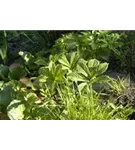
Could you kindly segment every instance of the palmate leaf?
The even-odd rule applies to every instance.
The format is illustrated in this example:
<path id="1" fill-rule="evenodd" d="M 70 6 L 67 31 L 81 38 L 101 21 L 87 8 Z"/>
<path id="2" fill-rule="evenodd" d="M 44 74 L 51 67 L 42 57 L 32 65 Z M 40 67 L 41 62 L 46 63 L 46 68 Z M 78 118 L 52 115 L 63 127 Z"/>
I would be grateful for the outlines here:
<path id="1" fill-rule="evenodd" d="M 77 69 L 78 73 L 83 75 L 83 76 L 87 78 L 88 76 L 87 72 L 84 70 L 84 68 L 79 65 L 78 64 Z"/>
<path id="2" fill-rule="evenodd" d="M 77 66 L 77 70 L 79 74 L 82 74 L 87 77 L 90 76 L 90 72 L 85 60 L 81 59 L 78 64 Z"/>
<path id="3" fill-rule="evenodd" d="M 77 64 L 79 60 L 79 56 L 77 52 L 73 52 L 72 51 L 71 56 L 69 60 L 68 59 L 65 55 L 62 55 L 61 59 L 57 60 L 62 64 L 62 69 L 65 70 L 67 70 L 71 72 L 75 69 L 76 69 Z"/>

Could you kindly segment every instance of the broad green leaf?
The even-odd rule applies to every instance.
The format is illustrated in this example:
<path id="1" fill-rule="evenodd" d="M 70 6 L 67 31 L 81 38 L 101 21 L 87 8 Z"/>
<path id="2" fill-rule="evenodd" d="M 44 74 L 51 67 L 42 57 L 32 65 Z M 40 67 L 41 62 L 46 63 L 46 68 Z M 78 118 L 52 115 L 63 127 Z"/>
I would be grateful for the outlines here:
<path id="1" fill-rule="evenodd" d="M 85 68 L 83 68 L 79 65 L 77 65 L 77 69 L 78 73 L 82 74 L 87 77 L 88 77 L 88 75 L 86 71 L 83 69 Z"/>
<path id="2" fill-rule="evenodd" d="M 108 68 L 108 63 L 102 63 L 98 66 L 97 71 L 97 75 L 100 75 L 104 73 Z"/>
<path id="3" fill-rule="evenodd" d="M 47 64 L 46 61 L 42 58 L 40 58 L 36 60 L 35 63 L 35 64 L 40 65 L 46 65 Z"/>
<path id="4" fill-rule="evenodd" d="M 55 70 L 54 74 L 53 74 L 56 81 L 60 81 L 64 79 L 63 78 L 65 73 L 65 71 L 63 71 L 61 66 L 59 65 L 57 65 L 55 69 Z"/>
<path id="5" fill-rule="evenodd" d="M 112 79 L 108 76 L 106 75 L 102 75 L 100 76 L 99 76 L 95 78 L 91 81 L 92 85 L 94 83 L 105 83 L 111 80 Z"/>
<path id="6" fill-rule="evenodd" d="M 29 103 L 33 103 L 37 101 L 38 99 L 37 95 L 34 93 L 29 93 L 25 98 L 25 100 L 29 102 Z"/>
<path id="7" fill-rule="evenodd" d="M 15 68 L 9 68 L 9 77 L 10 79 L 19 80 L 21 78 L 26 76 L 27 74 L 27 73 L 24 67 L 23 66 L 19 66 Z"/>
<path id="8" fill-rule="evenodd" d="M 45 73 L 48 72 L 50 70 L 46 67 L 41 67 L 38 72 L 39 74 L 43 75 L 47 74 Z"/>
<path id="9" fill-rule="evenodd" d="M 75 82 L 80 81 L 85 81 L 85 80 L 82 76 L 75 72 L 72 73 L 71 72 L 68 76 L 68 80 L 69 78 L 70 80 Z"/>
<path id="10" fill-rule="evenodd" d="M 69 67 L 65 66 L 62 66 L 62 70 L 70 70 Z"/>
<path id="11" fill-rule="evenodd" d="M 43 83 L 47 81 L 47 77 L 42 75 L 38 77 L 39 82 Z"/>
<path id="12" fill-rule="evenodd" d="M 87 77 L 90 76 L 89 68 L 88 67 L 84 61 L 80 61 L 78 65 L 77 66 L 77 70 L 79 74 L 82 74 Z"/>
<path id="13" fill-rule="evenodd" d="M 5 77 L 8 76 L 9 68 L 10 67 L 0 64 L 0 73 L 2 73 Z"/>
<path id="14" fill-rule="evenodd" d="M 1 91 L 0 92 L 0 105 L 2 106 L 6 106 L 10 103 L 12 99 L 12 95 L 13 91 L 11 86 L 5 86 L 3 90 Z"/>
<path id="15" fill-rule="evenodd" d="M 99 65 L 99 61 L 95 59 L 92 59 L 88 61 L 88 67 L 93 68 L 93 67 L 97 67 Z"/>
<path id="16" fill-rule="evenodd" d="M 78 90 L 81 92 L 87 84 L 88 83 L 80 83 L 78 86 Z"/>
<path id="17" fill-rule="evenodd" d="M 12 120 L 23 120 L 24 118 L 24 113 L 25 109 L 26 109 L 24 104 L 23 104 L 21 100 L 14 100 L 8 105 L 7 110 L 8 117 Z"/>
<path id="18" fill-rule="evenodd" d="M 95 50 L 98 46 L 96 43 L 92 42 L 91 45 L 92 49 Z"/>

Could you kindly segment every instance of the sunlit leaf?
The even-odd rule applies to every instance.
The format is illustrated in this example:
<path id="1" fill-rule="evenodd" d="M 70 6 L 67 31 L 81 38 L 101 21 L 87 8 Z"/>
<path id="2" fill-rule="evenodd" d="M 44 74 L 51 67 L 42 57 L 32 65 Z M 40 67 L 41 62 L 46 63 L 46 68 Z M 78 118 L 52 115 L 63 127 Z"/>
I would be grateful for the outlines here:
<path id="1" fill-rule="evenodd" d="M 24 118 L 24 112 L 26 108 L 25 109 L 25 105 L 20 101 L 22 100 L 14 100 L 8 105 L 7 110 L 8 117 L 12 120 L 23 120 Z"/>

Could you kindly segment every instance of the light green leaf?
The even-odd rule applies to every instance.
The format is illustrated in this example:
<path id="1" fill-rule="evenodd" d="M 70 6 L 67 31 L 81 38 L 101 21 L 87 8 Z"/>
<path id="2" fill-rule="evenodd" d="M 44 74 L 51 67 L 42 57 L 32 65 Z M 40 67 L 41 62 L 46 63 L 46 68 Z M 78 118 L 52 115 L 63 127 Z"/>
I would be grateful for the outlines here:
<path id="1" fill-rule="evenodd" d="M 84 68 L 79 65 L 78 64 L 77 69 L 78 73 L 84 75 L 86 77 L 88 77 L 88 75 Z"/>
<path id="2" fill-rule="evenodd" d="M 73 52 L 71 55 L 70 63 L 72 68 L 75 68 L 77 64 L 77 63 L 79 60 L 79 56 L 77 52 Z"/>
<path id="3" fill-rule="evenodd" d="M 8 105 L 7 110 L 8 117 L 12 120 L 23 120 L 24 118 L 24 112 L 26 108 L 25 109 L 25 105 L 20 101 L 22 100 L 14 100 Z"/>
<path id="4" fill-rule="evenodd" d="M 42 75 L 38 77 L 39 82 L 43 83 L 46 82 L 47 78 L 48 77 Z"/>
<path id="5" fill-rule="evenodd" d="M 111 80 L 111 78 L 109 76 L 105 75 L 101 75 L 101 76 L 95 78 L 91 81 L 92 85 L 94 83 L 105 83 Z"/>
<path id="6" fill-rule="evenodd" d="M 29 103 L 33 103 L 37 101 L 35 100 L 38 100 L 38 98 L 36 94 L 34 93 L 29 93 L 25 98 L 25 100 L 29 102 Z"/>
<path id="7" fill-rule="evenodd" d="M 97 71 L 97 75 L 103 74 L 108 68 L 108 63 L 102 63 L 98 66 Z"/>
<path id="8" fill-rule="evenodd" d="M 82 76 L 75 72 L 71 73 L 68 75 L 68 77 L 70 80 L 75 82 L 80 81 L 85 81 L 85 80 Z"/>
<path id="9" fill-rule="evenodd" d="M 87 77 L 90 75 L 89 69 L 86 63 L 84 62 L 86 61 L 80 61 L 78 65 L 77 66 L 77 70 L 79 74 L 82 74 Z"/>
<path id="10" fill-rule="evenodd" d="M 70 65 L 65 55 L 64 54 L 61 58 L 61 59 L 58 60 L 60 63 L 70 68 Z"/>
<path id="11" fill-rule="evenodd" d="M 92 59 L 88 61 L 88 67 L 92 68 L 93 67 L 97 67 L 99 65 L 99 61 L 95 59 Z"/>
<path id="12" fill-rule="evenodd" d="M 78 90 L 81 92 L 87 84 L 88 83 L 82 83 L 78 85 Z"/>

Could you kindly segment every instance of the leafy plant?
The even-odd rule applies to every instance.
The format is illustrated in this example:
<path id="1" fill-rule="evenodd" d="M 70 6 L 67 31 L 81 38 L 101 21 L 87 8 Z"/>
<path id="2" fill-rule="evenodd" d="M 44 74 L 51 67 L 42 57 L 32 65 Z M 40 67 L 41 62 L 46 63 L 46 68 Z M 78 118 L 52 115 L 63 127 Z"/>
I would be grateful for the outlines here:
<path id="1" fill-rule="evenodd" d="M 62 64 L 62 69 L 64 70 L 68 70 L 68 73 L 74 72 L 74 70 L 76 70 L 77 65 L 80 59 L 80 57 L 78 53 L 76 52 L 74 52 L 70 54 L 68 58 L 63 54 L 58 61 L 60 61 L 58 62 Z M 70 60 L 69 58 L 70 56 Z"/>
<path id="2" fill-rule="evenodd" d="M 104 96 L 104 99 L 109 99 L 109 101 L 113 102 L 115 104 L 122 104 L 124 106 L 128 104 L 129 106 L 133 106 L 134 108 L 135 104 L 135 89 L 134 87 L 130 85 L 130 79 L 129 77 L 121 79 L 118 77 L 117 81 L 116 79 L 114 79 L 110 81 L 112 82 L 108 83 L 110 87 L 110 89 L 109 87 L 106 91 L 107 94 L 105 98 Z"/>
<path id="3" fill-rule="evenodd" d="M 27 74 L 27 73 L 24 67 L 19 64 L 11 64 L 13 65 L 9 67 L 9 78 L 14 80 L 18 80 L 22 78 L 23 76 L 24 78 Z"/>
<path id="4" fill-rule="evenodd" d="M 115 55 L 116 60 L 117 58 L 117 62 L 116 66 L 119 66 L 118 69 L 124 71 L 128 73 L 131 72 L 129 73 L 134 73 L 135 66 L 134 63 L 135 65 L 134 59 L 135 61 L 135 46 L 134 48 L 135 42 L 135 32 L 133 31 L 123 31 L 121 34 L 121 39 L 120 39 L 123 44 L 121 48 L 119 49 L 120 53 L 120 55 Z"/>
<path id="5" fill-rule="evenodd" d="M 0 42 L 2 45 L 0 49 L 0 55 L 4 65 L 8 64 L 8 40 L 9 40 L 18 35 L 16 31 L 10 31 L 2 30 L 4 31 L 0 31 Z"/>
<path id="6" fill-rule="evenodd" d="M 100 83 L 107 82 L 111 79 L 107 76 L 105 75 L 101 75 L 107 70 L 108 67 L 108 64 L 106 63 L 100 63 L 98 60 L 94 59 L 89 60 L 88 62 L 82 59 L 81 59 L 78 64 L 77 68 L 77 72 L 71 73 L 69 78 L 74 81 L 76 82 L 80 81 L 81 82 L 78 87 L 79 87 L 79 91 L 80 91 L 84 88 L 88 86 L 91 86 L 91 88 L 94 83 Z"/>
<path id="7" fill-rule="evenodd" d="M 120 35 L 117 33 L 113 33 L 110 31 L 98 31 L 94 30 L 96 31 L 86 31 L 79 33 L 72 33 L 65 35 L 57 40 L 55 45 L 53 46 L 52 53 L 56 53 L 60 52 L 64 53 L 78 50 L 81 56 L 85 59 L 91 59 L 96 58 L 96 59 L 108 61 L 111 51 L 118 55 L 120 55 L 119 49 L 118 51 L 117 48 L 122 46 L 122 42 L 120 42 Z"/>
<path id="8" fill-rule="evenodd" d="M 62 69 L 62 66 L 58 64 L 56 65 L 52 62 L 51 61 L 47 67 L 42 67 L 39 69 L 40 79 L 39 77 L 40 81 L 39 79 L 40 82 L 45 82 L 50 90 L 50 93 L 54 93 L 52 92 L 56 90 L 53 90 L 56 88 L 56 84 L 58 84 L 64 80 L 64 77 L 65 73 Z"/>

